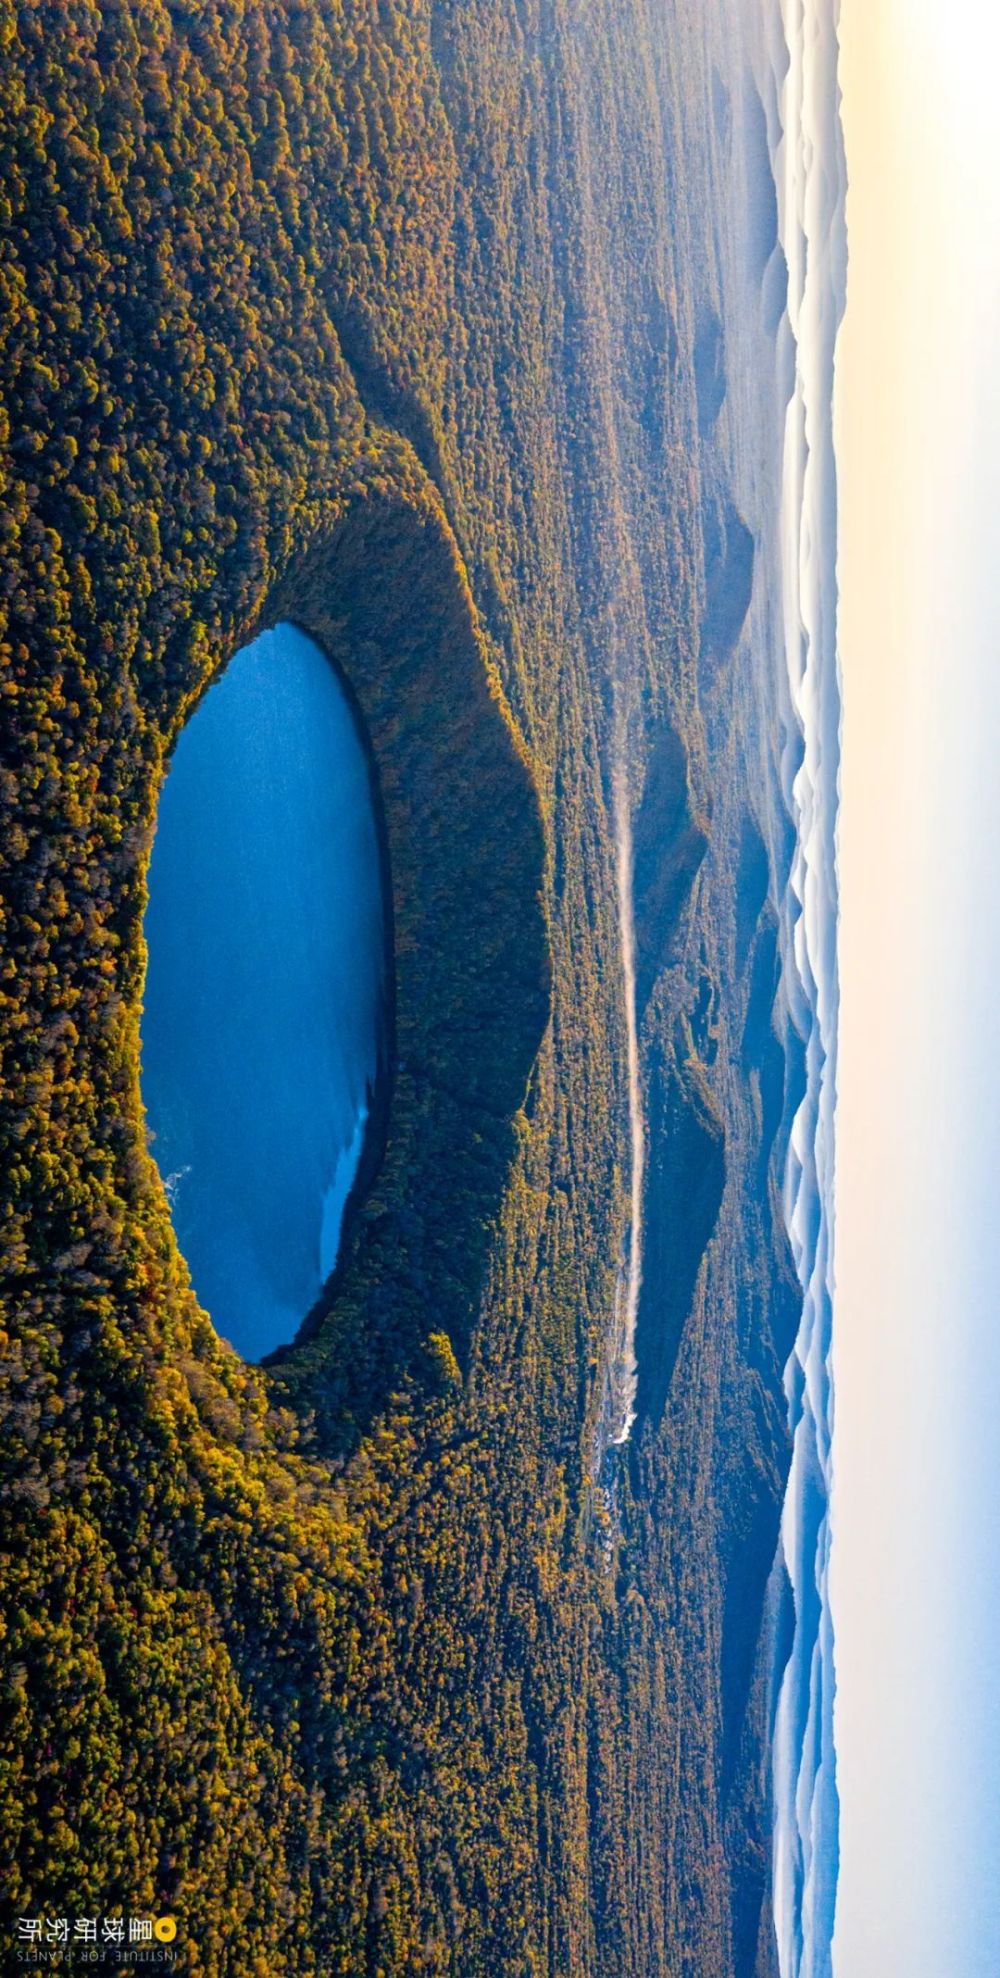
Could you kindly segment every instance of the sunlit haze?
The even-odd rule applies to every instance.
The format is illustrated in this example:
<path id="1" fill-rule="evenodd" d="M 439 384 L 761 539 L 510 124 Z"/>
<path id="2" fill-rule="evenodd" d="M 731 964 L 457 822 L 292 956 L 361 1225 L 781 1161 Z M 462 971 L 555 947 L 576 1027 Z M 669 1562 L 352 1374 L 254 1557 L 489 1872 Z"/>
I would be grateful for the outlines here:
<path id="1" fill-rule="evenodd" d="M 837 1205 L 836 1415 L 833 1585 L 838 1667 L 837 1727 L 843 1851 L 834 1967 L 839 1978 L 982 1978 L 1000 1968 L 996 1864 L 1000 1817 L 990 1795 L 1000 1764 L 994 1649 L 999 1613 L 992 1453 L 1000 1417 L 1000 1359 L 995 1290 L 1000 1262 L 1000 1027 L 995 986 L 1000 927 L 994 848 L 1000 840 L 1000 784 L 995 765 L 1000 719 L 1000 406 L 995 355 L 1000 334 L 1000 128 L 996 106 L 1000 17 L 979 0 L 845 0 L 841 18 L 843 111 L 848 157 L 849 284 L 837 374 L 840 630 L 845 709 L 840 844 L 842 986 Z"/>

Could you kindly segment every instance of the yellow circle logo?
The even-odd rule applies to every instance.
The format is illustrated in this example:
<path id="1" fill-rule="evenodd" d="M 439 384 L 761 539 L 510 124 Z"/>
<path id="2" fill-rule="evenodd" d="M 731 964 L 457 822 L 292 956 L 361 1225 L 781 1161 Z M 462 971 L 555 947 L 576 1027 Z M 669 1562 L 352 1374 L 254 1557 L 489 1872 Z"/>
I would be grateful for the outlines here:
<path id="1" fill-rule="evenodd" d="M 160 1917 L 153 1923 L 154 1935 L 157 1941 L 164 1944 L 172 1942 L 177 1936 L 177 1925 L 175 1919 L 171 1917 Z"/>

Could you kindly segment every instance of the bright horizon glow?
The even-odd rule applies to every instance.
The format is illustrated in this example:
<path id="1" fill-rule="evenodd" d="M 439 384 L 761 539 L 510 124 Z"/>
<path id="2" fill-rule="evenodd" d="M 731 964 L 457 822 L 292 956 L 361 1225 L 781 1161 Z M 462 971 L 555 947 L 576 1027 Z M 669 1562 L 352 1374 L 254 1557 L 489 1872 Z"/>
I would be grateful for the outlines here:
<path id="1" fill-rule="evenodd" d="M 1000 343 L 1000 16 L 983 0 L 842 0 L 841 77 L 848 166 L 849 298 L 837 365 L 840 627 L 844 715 L 840 832 L 841 996 L 837 1203 L 836 1419 L 832 1578 L 838 1673 L 836 1724 L 842 1821 L 835 1978 L 993 1978 L 1000 1967 L 998 1624 L 995 1445 L 1000 1439 L 1000 1183 L 1000 1021 L 995 979 L 1000 949 L 1000 767 L 1000 400 L 996 353 Z"/>

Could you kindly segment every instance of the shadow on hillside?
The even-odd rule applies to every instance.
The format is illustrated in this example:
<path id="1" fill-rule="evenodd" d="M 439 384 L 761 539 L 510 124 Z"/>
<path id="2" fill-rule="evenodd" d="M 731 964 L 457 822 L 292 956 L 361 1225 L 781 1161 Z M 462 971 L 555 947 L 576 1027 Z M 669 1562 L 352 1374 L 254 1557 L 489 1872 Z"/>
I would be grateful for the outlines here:
<path id="1" fill-rule="evenodd" d="M 372 1127 L 345 1221 L 338 1269 L 291 1352 L 273 1362 L 274 1377 L 300 1405 L 315 1409 L 321 1440 L 333 1451 L 349 1450 L 406 1375 L 432 1381 L 449 1378 L 450 1357 L 427 1341 L 443 1332 L 463 1364 L 477 1312 L 490 1242 L 510 1169 L 514 1124 L 549 1012 L 549 959 L 541 890 L 545 841 L 536 787 L 497 684 L 488 673 L 458 552 L 432 495 L 392 489 L 363 497 L 311 551 L 271 601 L 269 617 L 291 617 L 325 648 L 345 680 L 369 743 L 381 830 L 392 984 L 384 1060 L 372 1106 Z"/>

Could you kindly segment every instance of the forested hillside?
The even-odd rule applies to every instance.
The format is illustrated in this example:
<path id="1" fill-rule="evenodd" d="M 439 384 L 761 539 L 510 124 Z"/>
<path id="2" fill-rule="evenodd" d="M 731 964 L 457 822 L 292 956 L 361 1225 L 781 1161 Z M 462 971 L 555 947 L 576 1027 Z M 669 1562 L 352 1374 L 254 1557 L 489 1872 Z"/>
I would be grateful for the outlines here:
<path id="1" fill-rule="evenodd" d="M 2 1051 L 2 1894 L 9 1935 L 18 1915 L 176 1914 L 179 1967 L 201 1978 L 438 1973 L 473 1978 L 714 1978 L 770 1971 L 764 1605 L 786 1457 L 780 1371 L 795 1317 L 770 1155 L 789 1098 L 770 1018 L 777 962 L 766 853 L 750 808 L 751 727 L 733 669 L 750 554 L 722 482 L 717 249 L 702 210 L 727 149 L 726 82 L 684 8 L 637 0 L 114 0 L 5 0 L 0 105 L 0 382 L 3 396 Z M 312 631 L 345 674 L 363 716 L 377 769 L 392 897 L 393 1052 L 338 1278 L 295 1349 L 266 1370 L 244 1366 L 195 1305 L 144 1129 L 138 1065 L 146 865 L 166 756 L 190 708 L 241 641 L 282 615 Z M 608 1362 L 630 1209 L 625 1020 L 612 816 L 616 767 L 631 801 L 649 1205 L 635 1428 L 624 1450 L 608 1447 Z"/>

